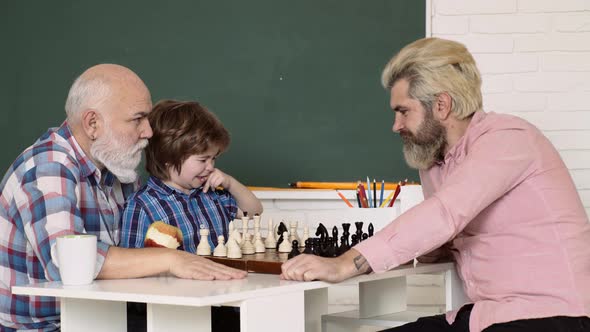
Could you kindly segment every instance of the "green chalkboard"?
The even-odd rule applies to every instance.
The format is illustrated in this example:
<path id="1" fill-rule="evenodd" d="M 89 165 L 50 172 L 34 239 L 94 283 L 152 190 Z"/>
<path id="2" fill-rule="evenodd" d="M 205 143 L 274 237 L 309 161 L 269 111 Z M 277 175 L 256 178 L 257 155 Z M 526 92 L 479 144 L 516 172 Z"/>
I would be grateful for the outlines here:
<path id="1" fill-rule="evenodd" d="M 198 100 L 218 115 L 233 136 L 230 149 L 219 158 L 218 167 L 248 185 L 285 187 L 291 181 L 352 181 L 367 177 L 396 181 L 406 178 L 417 181 L 417 173 L 406 166 L 401 153 L 401 140 L 391 130 L 393 114 L 388 108 L 389 94 L 380 87 L 380 74 L 383 66 L 402 46 L 425 35 L 425 1 L 405 0 L 340 0 L 130 1 L 52 1 L 11 0 L 0 3 L 1 70 L 0 81 L 0 165 L 3 173 L 17 155 L 49 127 L 57 126 L 65 119 L 64 104 L 68 89 L 74 78 L 90 65 L 105 62 L 118 63 L 129 67 L 140 75 L 151 90 L 153 101 L 169 98 Z"/>

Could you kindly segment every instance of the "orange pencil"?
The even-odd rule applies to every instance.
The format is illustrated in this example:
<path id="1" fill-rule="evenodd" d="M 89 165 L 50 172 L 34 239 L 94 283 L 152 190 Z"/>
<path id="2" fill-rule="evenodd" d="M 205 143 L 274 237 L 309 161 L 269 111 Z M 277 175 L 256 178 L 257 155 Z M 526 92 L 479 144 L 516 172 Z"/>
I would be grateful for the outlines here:
<path id="1" fill-rule="evenodd" d="M 351 208 L 353 208 L 353 205 L 349 202 L 350 201 L 346 199 L 346 197 L 337 190 L 336 191 L 337 193 L 344 202 Z"/>

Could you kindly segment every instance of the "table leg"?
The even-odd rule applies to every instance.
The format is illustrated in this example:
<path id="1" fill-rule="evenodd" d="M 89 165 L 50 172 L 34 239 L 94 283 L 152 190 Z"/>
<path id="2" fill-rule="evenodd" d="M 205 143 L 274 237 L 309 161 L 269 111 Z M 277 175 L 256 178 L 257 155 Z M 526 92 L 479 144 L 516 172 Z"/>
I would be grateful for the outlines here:
<path id="1" fill-rule="evenodd" d="M 147 332 L 191 331 L 211 331 L 211 309 L 209 306 L 203 307 L 178 306 L 174 305 L 153 304 L 147 303 Z"/>
<path id="2" fill-rule="evenodd" d="M 369 281 L 359 283 L 359 318 L 366 318 L 404 311 L 407 309 L 407 287 L 406 276 L 393 278 Z"/>
<path id="3" fill-rule="evenodd" d="M 105 331 L 114 332 L 123 332 L 127 331 L 126 302 L 103 301 L 66 298 L 61 298 L 61 332 L 77 332 L 81 331 L 92 332 L 101 332 Z"/>
<path id="4" fill-rule="evenodd" d="M 265 331 L 274 330 L 284 332 L 299 332 L 304 331 L 305 327 L 304 290 L 296 292 L 251 298 L 243 300 L 240 305 L 240 332 Z"/>

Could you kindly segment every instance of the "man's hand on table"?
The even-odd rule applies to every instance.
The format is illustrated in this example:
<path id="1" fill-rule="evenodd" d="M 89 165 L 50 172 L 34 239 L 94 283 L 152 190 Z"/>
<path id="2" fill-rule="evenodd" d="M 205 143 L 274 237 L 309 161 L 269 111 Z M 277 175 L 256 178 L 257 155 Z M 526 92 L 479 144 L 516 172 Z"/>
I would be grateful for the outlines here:
<path id="1" fill-rule="evenodd" d="M 339 282 L 357 275 L 371 272 L 372 270 L 365 258 L 357 250 L 351 249 L 339 257 L 333 258 L 327 258 L 311 255 L 302 254 L 295 257 L 282 264 L 282 273 L 279 278 L 286 280 L 309 281 L 318 280 L 330 282 Z"/>
<path id="2" fill-rule="evenodd" d="M 169 271 L 177 277 L 185 279 L 210 280 L 218 280 L 241 279 L 245 278 L 247 275 L 247 271 L 238 270 L 212 261 L 188 252 L 176 250 L 174 253 L 170 262 Z"/>

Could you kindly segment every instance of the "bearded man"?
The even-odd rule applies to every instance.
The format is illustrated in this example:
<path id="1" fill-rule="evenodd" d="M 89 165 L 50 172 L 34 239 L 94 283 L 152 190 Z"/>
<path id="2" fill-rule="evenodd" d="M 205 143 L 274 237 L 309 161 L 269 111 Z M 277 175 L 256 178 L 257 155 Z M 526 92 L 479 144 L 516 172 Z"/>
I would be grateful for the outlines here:
<path id="1" fill-rule="evenodd" d="M 119 65 L 101 64 L 90 68 L 75 80 L 69 92 L 65 106 L 67 119 L 60 127 L 50 129 L 20 155 L 11 166 L 0 184 L 0 324 L 2 331 L 26 330 L 31 331 L 59 331 L 59 301 L 50 297 L 15 296 L 11 292 L 11 286 L 60 280 L 59 270 L 51 253 L 58 236 L 84 233 L 97 235 L 98 243 L 95 277 L 104 279 L 141 277 L 169 272 L 178 277 L 202 280 L 244 278 L 247 274 L 183 251 L 159 248 L 128 249 L 116 247 L 119 241 L 120 214 L 126 198 L 136 190 L 138 177 L 136 169 L 141 159 L 141 153 L 152 133 L 147 117 L 152 107 L 150 93 L 140 78 L 130 70 Z"/>
<path id="2" fill-rule="evenodd" d="M 390 105 L 395 114 L 393 130 L 401 135 L 404 155 L 408 164 L 419 169 L 425 200 L 400 216 L 373 237 L 359 244 L 338 258 L 323 258 L 303 254 L 283 264 L 281 278 L 295 280 L 322 280 L 337 282 L 363 273 L 388 271 L 415 258 L 431 263 L 442 257 L 453 257 L 470 301 L 459 310 L 436 316 L 427 317 L 391 330 L 396 332 L 425 331 L 469 331 L 473 332 L 526 331 L 590 331 L 590 225 L 581 201 L 568 171 L 559 154 L 544 135 L 531 124 L 517 117 L 482 111 L 481 79 L 473 57 L 461 43 L 434 38 L 425 38 L 407 45 L 386 65 L 382 77 L 383 86 L 391 93 Z"/>

